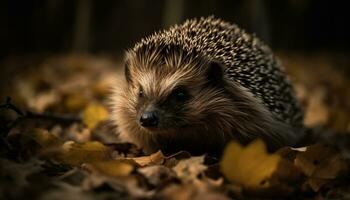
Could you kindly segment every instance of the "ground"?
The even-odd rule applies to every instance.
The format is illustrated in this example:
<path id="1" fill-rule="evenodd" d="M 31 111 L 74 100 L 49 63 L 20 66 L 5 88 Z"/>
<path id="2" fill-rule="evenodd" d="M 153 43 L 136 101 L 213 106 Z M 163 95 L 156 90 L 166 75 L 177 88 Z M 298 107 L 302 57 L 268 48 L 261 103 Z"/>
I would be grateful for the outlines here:
<path id="1" fill-rule="evenodd" d="M 295 149 L 286 147 L 272 153 L 267 153 L 264 142 L 257 140 L 246 146 L 233 142 L 227 146 L 221 158 L 206 156 L 193 156 L 184 151 L 166 156 L 160 151 L 151 155 L 146 155 L 134 145 L 119 141 L 114 124 L 109 121 L 108 97 L 112 86 L 117 84 L 120 74 L 121 59 L 117 56 L 105 55 L 57 55 L 8 58 L 1 63 L 3 71 L 2 78 L 0 117 L 0 199 L 109 199 L 113 198 L 128 199 L 268 199 L 272 198 L 287 199 L 350 199 L 349 169 L 350 165 L 350 95 L 349 81 L 350 69 L 346 56 L 323 53 L 312 54 L 289 52 L 280 52 L 278 55 L 290 76 L 299 98 L 305 108 L 307 132 L 303 147 Z"/>

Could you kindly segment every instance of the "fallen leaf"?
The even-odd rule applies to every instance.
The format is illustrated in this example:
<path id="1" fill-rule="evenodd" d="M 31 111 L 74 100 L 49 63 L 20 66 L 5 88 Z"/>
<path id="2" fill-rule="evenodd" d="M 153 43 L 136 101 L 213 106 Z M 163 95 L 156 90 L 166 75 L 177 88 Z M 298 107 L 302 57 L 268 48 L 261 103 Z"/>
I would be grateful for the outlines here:
<path id="1" fill-rule="evenodd" d="M 268 187 L 269 185 L 268 180 L 276 170 L 281 159 L 279 155 L 275 154 L 268 154 L 266 148 L 265 143 L 261 140 L 256 140 L 245 147 L 241 146 L 239 143 L 233 142 L 229 143 L 225 149 L 220 165 L 221 171 L 227 179 L 231 181 L 242 185 L 247 188 L 255 188 Z"/>
<path id="2" fill-rule="evenodd" d="M 59 138 L 56 136 L 52 134 L 47 130 L 45 129 L 41 129 L 37 128 L 35 129 L 29 130 L 26 134 L 35 140 L 42 148 L 55 147 L 59 146 L 63 144 L 63 141 Z"/>
<path id="3" fill-rule="evenodd" d="M 80 185 L 83 180 L 87 178 L 90 174 L 87 171 L 80 168 L 74 168 L 66 172 L 58 177 L 58 180 L 61 181 L 68 183 L 72 185 Z"/>
<path id="4" fill-rule="evenodd" d="M 100 192 L 106 191 L 110 192 L 115 195 L 106 199 L 152 199 L 150 197 L 154 195 L 155 191 L 154 190 L 150 190 L 141 186 L 139 181 L 136 176 L 130 176 L 114 178 L 113 177 L 103 176 L 97 173 L 93 173 L 84 180 L 82 184 L 82 188 L 86 191 L 95 191 L 95 194 L 100 194 Z M 107 198 L 103 198 L 101 199 L 105 199 Z"/>
<path id="5" fill-rule="evenodd" d="M 195 156 L 190 158 L 181 160 L 179 162 L 173 169 L 176 173 L 179 178 L 185 181 L 189 182 L 194 180 L 197 179 L 198 175 L 205 172 L 204 171 L 208 168 L 204 164 L 204 156 Z"/>
<path id="6" fill-rule="evenodd" d="M 64 142 L 62 140 L 45 129 L 37 128 L 30 128 L 27 130 L 19 130 L 13 129 L 7 137 L 8 142 L 17 149 L 17 153 L 24 158 L 28 158 L 34 155 L 45 155 L 46 151 L 50 151 L 53 150 L 57 151 L 61 146 Z"/>
<path id="7" fill-rule="evenodd" d="M 329 118 L 329 111 L 327 105 L 324 103 L 325 93 L 326 92 L 321 89 L 320 89 L 316 91 L 308 98 L 308 104 L 306 108 L 305 116 L 304 121 L 305 125 L 310 126 L 318 124 L 324 124 L 328 122 Z"/>
<path id="8" fill-rule="evenodd" d="M 37 112 L 41 112 L 45 111 L 45 109 L 59 102 L 59 98 L 57 92 L 53 91 L 44 91 L 46 92 L 41 92 L 34 97 L 30 99 L 29 98 L 28 105 L 30 107 Z"/>
<path id="9" fill-rule="evenodd" d="M 305 152 L 299 152 L 296 157 L 295 161 L 295 165 L 300 168 L 305 175 L 309 177 L 309 181 L 310 185 L 314 191 L 318 191 L 322 186 L 330 180 L 337 178 L 339 175 L 347 169 L 347 165 L 345 161 L 342 157 L 341 154 L 334 149 L 326 145 L 322 144 L 315 144 L 317 145 L 309 146 Z"/>
<path id="10" fill-rule="evenodd" d="M 152 154 L 148 156 L 144 156 L 132 158 L 129 158 L 134 161 L 142 167 L 145 166 L 152 165 L 156 165 L 163 164 L 165 158 L 162 152 L 160 151 L 157 152 Z"/>
<path id="11" fill-rule="evenodd" d="M 74 166 L 79 166 L 84 163 L 90 163 L 99 161 L 103 161 L 110 160 L 112 151 L 111 148 L 108 147 L 99 142 L 95 141 L 84 143 L 82 144 L 76 143 L 72 141 L 68 141 L 63 144 L 60 152 L 58 152 L 57 157 L 58 161 L 64 164 L 66 164 Z"/>
<path id="12" fill-rule="evenodd" d="M 229 198 L 227 197 L 223 191 L 220 191 L 204 182 L 198 181 L 197 181 L 193 183 L 187 183 L 179 185 L 177 184 L 173 184 L 167 187 L 163 190 L 160 192 L 158 200 L 159 199 L 179 200 L 177 199 L 185 200 L 209 200 L 213 199 L 218 200 L 228 200 Z"/>
<path id="13" fill-rule="evenodd" d="M 86 164 L 85 164 L 82 166 L 90 171 L 95 171 L 101 174 L 102 174 L 113 177 L 127 176 L 128 175 L 133 171 L 134 167 L 134 166 L 126 162 L 124 162 L 120 160 L 109 160 L 105 161 L 101 161 L 93 162 Z"/>
<path id="14" fill-rule="evenodd" d="M 64 144 L 63 140 L 54 135 L 47 130 L 43 129 L 33 129 L 26 134 L 33 139 L 37 144 L 39 144 L 38 148 L 36 150 L 34 146 L 30 147 L 29 145 L 28 149 L 32 150 L 38 154 L 38 155 L 45 156 L 50 159 L 51 151 L 56 152 L 60 150 L 62 145 Z"/>
<path id="15" fill-rule="evenodd" d="M 0 158 L 0 177 L 2 181 L 0 184 L 1 188 L 0 191 L 2 191 L 2 187 L 7 187 L 10 185 L 14 187 L 21 187 L 29 184 L 27 177 L 38 172 L 43 171 L 43 161 L 38 160 L 36 159 L 32 159 L 25 163 L 19 163 L 11 161 L 6 159 Z"/>
<path id="16" fill-rule="evenodd" d="M 77 92 L 76 93 L 68 94 L 64 99 L 64 106 L 69 110 L 67 111 L 73 112 L 82 110 L 88 103 L 88 98 L 86 96 L 82 95 Z"/>
<path id="17" fill-rule="evenodd" d="M 96 95 L 94 96 L 101 97 L 105 97 L 111 93 L 111 89 L 113 85 L 113 84 L 117 84 L 115 82 L 115 75 L 113 74 L 111 74 L 107 76 L 102 77 L 104 78 L 99 80 L 96 83 L 91 86 L 92 92 Z"/>
<path id="18" fill-rule="evenodd" d="M 66 140 L 72 140 L 79 143 L 84 143 L 90 141 L 91 141 L 91 130 L 83 125 L 81 124 L 76 123 L 74 124 L 73 124 L 66 129 L 64 136 L 61 136 Z"/>
<path id="19" fill-rule="evenodd" d="M 101 122 L 107 119 L 108 119 L 109 114 L 106 108 L 100 104 L 94 103 L 90 103 L 85 109 L 83 115 L 83 120 L 84 124 L 86 124 L 89 129 L 93 129 Z"/>
<path id="20" fill-rule="evenodd" d="M 191 158 L 191 154 L 189 152 L 185 151 L 180 151 L 167 157 L 166 158 L 164 164 L 164 166 L 171 168 L 177 165 L 180 161 L 180 160 L 185 159 Z"/>
<path id="21" fill-rule="evenodd" d="M 160 188 L 164 188 L 167 184 L 174 182 L 176 180 L 177 180 L 175 172 L 169 168 L 165 167 L 161 165 L 155 165 L 151 166 L 148 166 L 141 168 L 140 167 L 137 171 L 141 174 L 147 179 L 149 184 L 150 184 L 154 187 Z"/>
<path id="22" fill-rule="evenodd" d="M 261 190 L 255 190 L 256 194 L 260 194 L 262 196 L 268 196 L 272 197 L 273 196 L 278 197 L 276 196 L 283 197 L 288 196 L 299 190 L 301 184 L 304 182 L 305 178 L 300 170 L 290 161 L 283 158 L 279 162 L 277 167 L 268 181 L 269 184 L 268 187 Z"/>
<path id="23" fill-rule="evenodd" d="M 65 183 L 59 182 L 61 183 L 56 183 L 57 187 L 42 194 L 40 199 L 45 200 L 43 199 L 58 200 L 64 199 L 67 200 L 81 199 L 88 200 L 92 200 L 96 199 L 91 192 L 87 192 L 82 189 L 82 188 L 78 186 L 74 186 L 67 183 Z"/>

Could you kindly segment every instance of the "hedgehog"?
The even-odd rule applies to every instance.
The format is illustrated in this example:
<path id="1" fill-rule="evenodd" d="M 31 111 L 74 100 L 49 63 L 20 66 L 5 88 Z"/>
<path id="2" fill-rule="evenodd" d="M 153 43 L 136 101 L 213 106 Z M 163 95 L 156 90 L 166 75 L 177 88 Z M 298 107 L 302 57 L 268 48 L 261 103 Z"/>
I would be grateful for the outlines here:
<path id="1" fill-rule="evenodd" d="M 211 16 L 204 18 L 187 20 L 183 24 L 174 26 L 144 38 L 125 53 L 124 77 L 112 96 L 112 117 L 118 128 L 118 132 L 121 139 L 135 144 L 148 153 L 160 150 L 164 153 L 168 154 L 183 150 L 187 151 L 195 155 L 203 154 L 220 155 L 227 143 L 232 140 L 245 144 L 257 138 L 264 140 L 270 150 L 275 150 L 284 146 L 294 146 L 300 136 L 303 129 L 303 110 L 296 97 L 289 79 L 277 58 L 272 53 L 269 47 L 253 35 L 247 33 L 236 25 Z"/>

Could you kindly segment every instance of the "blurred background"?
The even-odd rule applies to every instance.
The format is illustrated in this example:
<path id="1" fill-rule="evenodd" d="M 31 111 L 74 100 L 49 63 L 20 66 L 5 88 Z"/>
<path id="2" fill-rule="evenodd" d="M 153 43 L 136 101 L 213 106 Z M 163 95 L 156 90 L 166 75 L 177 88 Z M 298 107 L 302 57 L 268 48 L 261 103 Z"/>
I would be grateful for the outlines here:
<path id="1" fill-rule="evenodd" d="M 170 0 L 100 0 L 2 0 L 0 8 L 0 100 L 2 101 L 8 96 L 12 97 L 13 101 L 24 108 L 38 112 L 68 113 L 79 114 L 91 102 L 102 102 L 109 97 L 109 88 L 114 85 L 118 72 L 118 66 L 121 66 L 123 52 L 144 36 L 191 18 L 212 15 L 237 24 L 248 32 L 256 35 L 271 46 L 276 55 L 280 58 L 292 80 L 299 98 L 306 109 L 305 123 L 309 125 L 326 124 L 342 132 L 350 131 L 350 66 L 349 58 L 350 47 L 350 33 L 349 24 L 350 14 L 346 1 L 304 0 L 286 0 L 282 1 L 264 0 L 204 0 L 200 1 Z"/>
<path id="2" fill-rule="evenodd" d="M 280 199 L 349 199 L 349 171 L 350 149 L 350 30 L 349 26 L 350 16 L 348 1 L 303 0 L 89 0 L 0 0 L 0 199 L 103 199 L 134 198 L 141 199 L 163 198 L 154 194 L 164 194 L 171 199 L 182 198 L 223 198 L 215 193 L 229 193 L 231 199 L 264 199 L 281 195 Z M 251 185 L 250 190 L 234 183 L 229 185 L 219 175 L 215 159 L 207 158 L 203 164 L 197 159 L 171 167 L 188 156 L 186 152 L 180 152 L 169 157 L 158 156 L 161 152 L 147 158 L 139 157 L 150 169 L 141 164 L 131 168 L 131 161 L 112 163 L 124 165 L 107 165 L 109 157 L 118 158 L 123 155 L 129 158 L 142 155 L 134 147 L 119 140 L 115 123 L 111 123 L 111 106 L 107 102 L 112 97 L 111 88 L 118 90 L 118 81 L 122 80 L 123 52 L 147 35 L 190 18 L 213 15 L 229 22 L 235 23 L 248 32 L 256 35 L 269 45 L 283 64 L 292 82 L 298 98 L 305 109 L 306 136 L 301 142 L 306 145 L 318 142 L 306 152 L 280 151 L 281 156 L 287 158 L 276 167 L 271 161 L 278 157 L 267 155 L 260 150 L 260 145 L 251 146 L 250 150 L 239 150 L 267 157 L 268 162 L 262 165 L 274 177 L 270 179 L 264 174 L 253 174 L 248 183 L 242 182 L 244 186 Z M 246 163 L 239 158 L 239 163 L 255 165 L 249 156 Z M 101 146 L 97 144 L 89 141 L 101 141 Z M 322 145 L 322 143 L 331 144 L 332 148 Z M 301 169 L 306 176 L 302 175 L 297 169 Z M 255 187 L 255 182 L 260 183 L 260 187 Z M 108 153 L 112 149 L 119 150 L 112 153 Z M 256 177 L 265 177 L 256 181 Z M 107 176 L 114 177 L 111 181 Z M 165 165 L 154 166 L 160 163 Z"/>
<path id="3" fill-rule="evenodd" d="M 0 54 L 2 58 L 14 55 L 25 55 L 74 52 L 95 53 L 120 53 L 142 37 L 153 32 L 190 18 L 203 16 L 214 15 L 228 21 L 236 23 L 249 32 L 254 33 L 276 50 L 324 51 L 349 52 L 350 36 L 349 22 L 350 15 L 346 1 L 304 0 L 287 0 L 283 1 L 263 0 L 203 0 L 199 1 L 171 0 L 107 0 L 103 1 L 87 0 L 3 0 L 0 7 L 0 36 L 1 50 Z"/>

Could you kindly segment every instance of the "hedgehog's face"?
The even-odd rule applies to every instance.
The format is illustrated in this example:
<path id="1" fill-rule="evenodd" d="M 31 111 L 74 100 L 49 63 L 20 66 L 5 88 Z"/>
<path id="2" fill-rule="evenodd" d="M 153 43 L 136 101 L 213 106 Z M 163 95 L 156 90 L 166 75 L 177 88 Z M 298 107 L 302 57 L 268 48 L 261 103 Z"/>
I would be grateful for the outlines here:
<path id="1" fill-rule="evenodd" d="M 154 134 L 182 134 L 185 130 L 204 129 L 208 130 L 216 121 L 225 122 L 225 120 L 220 120 L 217 118 L 227 115 L 226 110 L 230 109 L 232 102 L 225 92 L 223 87 L 218 79 L 222 79 L 222 67 L 215 63 L 210 63 L 182 56 L 164 57 L 161 60 L 151 61 L 147 59 L 129 55 L 125 70 L 125 76 L 127 85 L 123 94 L 124 101 L 119 101 L 125 105 L 118 105 L 123 108 L 121 112 L 126 120 L 124 124 L 131 129 L 129 132 L 142 132 Z M 225 126 L 222 124 L 215 124 L 218 126 Z"/>
<path id="2" fill-rule="evenodd" d="M 144 89 L 148 87 L 140 84 L 138 88 L 136 88 L 138 95 L 135 109 L 138 123 L 144 128 L 155 131 L 161 131 L 165 129 L 171 129 L 180 127 L 188 125 L 183 119 L 186 112 L 188 112 L 187 104 L 192 98 L 188 88 L 184 85 L 176 86 L 167 93 L 161 96 L 155 94 L 155 92 L 148 90 L 152 88 Z"/>

